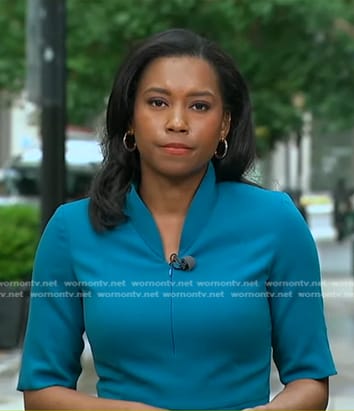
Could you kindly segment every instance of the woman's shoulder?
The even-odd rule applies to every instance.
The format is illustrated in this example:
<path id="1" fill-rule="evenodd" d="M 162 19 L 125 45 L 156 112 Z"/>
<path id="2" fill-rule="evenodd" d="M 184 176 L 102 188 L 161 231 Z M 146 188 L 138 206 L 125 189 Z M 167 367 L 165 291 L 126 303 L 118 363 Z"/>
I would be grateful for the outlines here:
<path id="1" fill-rule="evenodd" d="M 57 212 L 62 212 L 64 216 L 68 219 L 87 218 L 88 218 L 89 206 L 89 198 L 82 198 L 82 199 L 71 201 L 61 205 L 58 207 Z"/>
<path id="2" fill-rule="evenodd" d="M 90 228 L 89 207 L 89 198 L 85 198 L 76 200 L 65 203 L 59 206 L 58 207 L 50 220 L 53 222 L 57 221 L 57 224 L 63 224 L 65 227 L 70 228 L 75 227 L 76 232 L 77 231 L 81 230 L 85 227 Z"/>
<path id="3" fill-rule="evenodd" d="M 273 190 L 250 184 L 249 183 L 221 183 L 218 200 L 219 214 L 224 213 L 228 215 L 230 222 L 232 215 L 237 224 L 239 224 L 240 219 L 257 231 L 280 232 L 285 235 L 287 232 L 298 233 L 302 238 L 309 229 L 309 227 L 293 201 L 287 193 L 280 191 Z"/>
<path id="4" fill-rule="evenodd" d="M 302 224 L 303 217 L 301 215 L 294 202 L 288 194 L 282 191 L 264 188 L 258 185 L 252 184 L 245 182 L 227 182 L 220 183 L 219 194 L 220 203 L 225 205 L 227 208 L 231 206 L 233 210 L 255 219 L 259 216 L 263 221 L 267 215 L 270 217 L 271 224 L 273 225 L 277 222 L 280 224 L 286 223 L 287 225 L 291 221 Z"/>
<path id="5" fill-rule="evenodd" d="M 293 205 L 293 203 L 289 196 L 284 192 L 265 188 L 253 182 L 223 182 L 219 184 L 220 188 L 219 192 L 221 196 L 227 197 L 231 200 L 243 203 L 258 205 L 263 207 L 268 206 L 280 206 L 284 204 L 289 204 Z"/>

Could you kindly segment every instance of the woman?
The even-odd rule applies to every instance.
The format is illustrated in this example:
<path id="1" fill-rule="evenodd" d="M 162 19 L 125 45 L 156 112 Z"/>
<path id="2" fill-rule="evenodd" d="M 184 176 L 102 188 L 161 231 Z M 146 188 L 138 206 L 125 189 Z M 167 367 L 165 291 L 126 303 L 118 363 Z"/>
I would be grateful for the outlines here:
<path id="1" fill-rule="evenodd" d="M 320 277 L 316 249 L 305 223 L 287 195 L 268 191 L 242 181 L 256 156 L 247 87 L 231 59 L 214 44 L 189 31 L 178 29 L 155 34 L 130 55 L 118 72 L 108 104 L 103 166 L 93 185 L 90 198 L 61 206 L 49 222 L 37 251 L 34 272 L 34 287 L 19 383 L 28 409 L 246 409 L 326 409 L 328 397 L 328 377 L 335 372 L 327 340 L 320 289 Z M 90 343 L 98 377 L 97 398 L 76 391 L 85 331 Z M 269 403 L 269 382 L 271 349 L 285 389 Z"/>

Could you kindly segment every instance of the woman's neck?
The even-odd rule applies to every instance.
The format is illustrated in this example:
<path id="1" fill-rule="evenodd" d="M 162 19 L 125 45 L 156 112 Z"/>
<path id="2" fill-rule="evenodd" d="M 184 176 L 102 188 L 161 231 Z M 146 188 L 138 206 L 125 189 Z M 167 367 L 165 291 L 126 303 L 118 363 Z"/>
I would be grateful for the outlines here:
<path id="1" fill-rule="evenodd" d="M 179 216 L 184 217 L 187 213 L 190 204 L 195 193 L 198 188 L 205 173 L 205 171 L 203 171 L 183 179 L 171 179 L 160 176 L 150 176 L 146 173 L 142 175 L 139 189 L 139 193 L 144 202 L 150 210 L 154 216 Z"/>

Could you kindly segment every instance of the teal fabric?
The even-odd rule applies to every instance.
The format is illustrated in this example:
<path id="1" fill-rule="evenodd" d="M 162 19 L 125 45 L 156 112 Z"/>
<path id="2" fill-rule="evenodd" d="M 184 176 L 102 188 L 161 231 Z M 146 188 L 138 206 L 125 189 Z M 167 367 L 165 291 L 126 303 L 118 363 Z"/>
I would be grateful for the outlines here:
<path id="1" fill-rule="evenodd" d="M 82 335 L 85 331 L 92 348 L 98 378 L 97 391 L 99 397 L 137 401 L 169 409 L 240 409 L 266 403 L 269 399 L 269 378 L 272 353 L 284 384 L 303 378 L 323 378 L 336 373 L 328 344 L 321 297 L 319 264 L 314 242 L 306 224 L 288 196 L 282 193 L 269 191 L 247 184 L 230 182 L 216 183 L 214 170 L 211 164 L 188 210 L 182 234 L 179 255 L 195 257 L 196 265 L 192 271 L 173 270 L 165 260 L 159 232 L 151 215 L 133 186 L 126 202 L 127 222 L 109 232 L 96 234 L 89 223 L 87 199 L 60 206 L 43 234 L 35 260 L 31 306 L 18 386 L 18 390 L 33 390 L 56 385 L 75 388 L 81 370 L 80 357 L 83 347 Z"/>

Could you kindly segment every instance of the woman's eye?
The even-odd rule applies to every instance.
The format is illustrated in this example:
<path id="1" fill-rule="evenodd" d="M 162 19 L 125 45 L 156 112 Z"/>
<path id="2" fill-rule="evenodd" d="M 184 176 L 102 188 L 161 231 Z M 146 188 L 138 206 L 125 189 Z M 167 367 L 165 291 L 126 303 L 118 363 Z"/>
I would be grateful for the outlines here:
<path id="1" fill-rule="evenodd" d="M 206 111 L 211 107 L 208 104 L 199 102 L 200 103 L 194 103 L 192 106 L 195 110 L 200 111 Z"/>
<path id="2" fill-rule="evenodd" d="M 161 108 L 159 107 L 164 107 L 166 104 L 163 100 L 157 99 L 153 99 L 149 101 L 149 102 L 151 106 Z"/>

